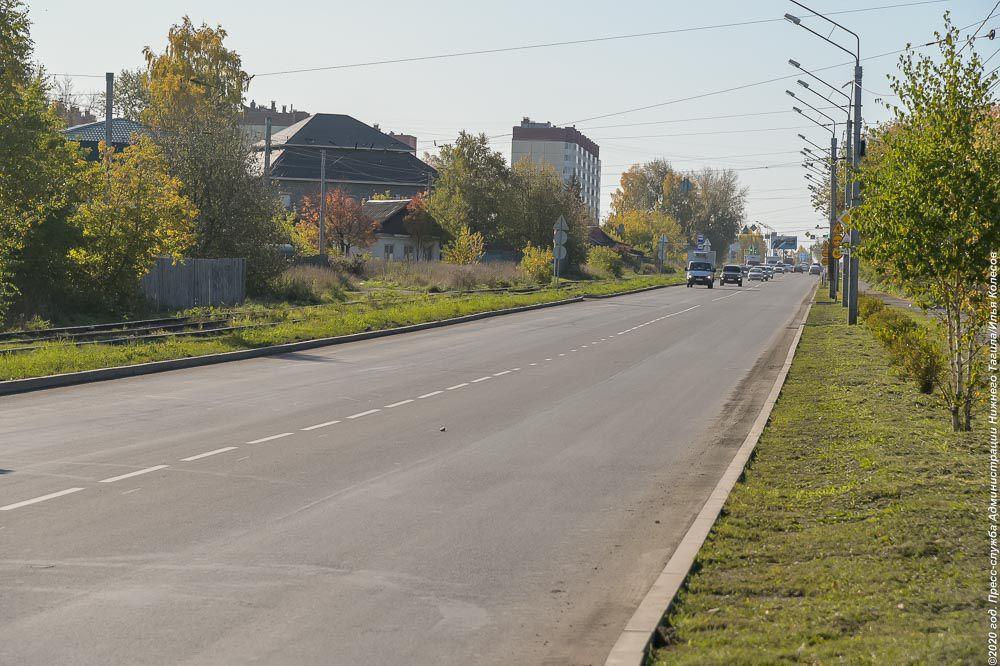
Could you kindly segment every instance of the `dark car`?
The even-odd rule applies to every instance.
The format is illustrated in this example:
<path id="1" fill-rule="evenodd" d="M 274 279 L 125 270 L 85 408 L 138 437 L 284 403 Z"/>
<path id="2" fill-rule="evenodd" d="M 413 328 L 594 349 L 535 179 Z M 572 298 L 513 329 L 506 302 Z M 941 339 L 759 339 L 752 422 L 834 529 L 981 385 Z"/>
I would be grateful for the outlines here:
<path id="1" fill-rule="evenodd" d="M 720 285 L 724 285 L 728 283 L 733 283 L 742 286 L 743 282 L 743 274 L 740 266 L 735 264 L 730 264 L 723 267 L 720 278 Z"/>

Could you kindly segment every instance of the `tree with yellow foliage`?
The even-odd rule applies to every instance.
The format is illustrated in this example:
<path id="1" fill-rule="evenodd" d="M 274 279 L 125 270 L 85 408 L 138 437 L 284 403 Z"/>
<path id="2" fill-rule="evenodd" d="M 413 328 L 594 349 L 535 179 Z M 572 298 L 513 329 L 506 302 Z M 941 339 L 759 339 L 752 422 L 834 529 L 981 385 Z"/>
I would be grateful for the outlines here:
<path id="1" fill-rule="evenodd" d="M 158 256 L 180 257 L 193 241 L 194 222 L 197 211 L 191 201 L 182 195 L 180 181 L 169 174 L 161 150 L 147 137 L 140 137 L 136 144 L 117 153 L 102 147 L 102 161 L 93 165 L 85 176 L 88 187 L 88 197 L 77 209 L 70 221 L 81 231 L 82 243 L 68 252 L 70 257 L 85 278 L 96 303 L 112 311 L 135 305 L 138 295 L 138 280 L 148 271 Z"/>

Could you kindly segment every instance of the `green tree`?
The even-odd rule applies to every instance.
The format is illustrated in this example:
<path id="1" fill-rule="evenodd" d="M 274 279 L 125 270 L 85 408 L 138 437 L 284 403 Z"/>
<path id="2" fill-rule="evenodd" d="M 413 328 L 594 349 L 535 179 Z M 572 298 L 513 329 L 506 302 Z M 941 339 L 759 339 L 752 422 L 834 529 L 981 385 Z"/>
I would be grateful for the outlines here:
<path id="1" fill-rule="evenodd" d="M 77 200 L 79 178 L 84 165 L 74 144 L 67 143 L 58 131 L 62 124 L 49 106 L 44 73 L 33 68 L 31 62 L 33 47 L 27 10 L 19 0 L 0 0 L 0 320 L 9 314 L 11 306 L 20 301 L 22 309 L 32 309 L 64 291 L 67 286 L 67 251 L 75 240 L 66 220 Z"/>
<path id="2" fill-rule="evenodd" d="M 501 224 L 496 231 L 503 242 L 511 248 L 522 248 L 529 244 L 537 248 L 552 247 L 555 222 L 562 216 L 568 224 L 566 247 L 567 251 L 564 267 L 576 268 L 586 260 L 587 227 L 592 217 L 580 200 L 572 182 L 565 184 L 552 165 L 523 160 L 513 166 L 504 215 L 497 216 Z"/>
<path id="3" fill-rule="evenodd" d="M 536 283 L 542 284 L 551 282 L 553 278 L 553 270 L 554 258 L 553 251 L 549 248 L 537 247 L 529 242 L 522 250 L 522 256 L 519 266 L 523 273 Z"/>
<path id="4" fill-rule="evenodd" d="M 996 85 L 997 74 L 985 75 L 981 60 L 974 49 L 962 56 L 959 34 L 946 13 L 944 33 L 938 35 L 940 54 L 936 59 L 908 50 L 900 59 L 901 77 L 892 77 L 892 87 L 900 105 L 893 108 L 894 120 L 878 128 L 870 139 L 868 155 L 860 170 L 865 202 L 852 212 L 851 222 L 862 234 L 861 254 L 877 268 L 892 273 L 924 307 L 940 307 L 949 350 L 949 373 L 941 387 L 955 430 L 971 430 L 971 412 L 975 394 L 982 381 L 981 347 L 986 316 L 985 287 L 987 283 L 991 252 L 1000 246 L 1000 141 L 1000 126 L 990 88 Z"/>
<path id="5" fill-rule="evenodd" d="M 150 104 L 149 79 L 147 72 L 139 67 L 135 69 L 124 69 L 119 72 L 114 79 L 113 103 L 113 112 L 115 116 L 138 122 L 143 122 L 143 114 Z M 106 94 L 103 90 L 97 96 L 96 107 L 101 114 L 106 107 Z"/>
<path id="6" fill-rule="evenodd" d="M 492 242 L 500 240 L 500 232 L 510 215 L 505 205 L 509 200 L 508 193 L 512 175 L 502 154 L 491 149 L 486 134 L 474 135 L 462 131 L 454 143 L 443 146 L 438 157 L 431 160 L 438 172 L 433 191 L 428 200 L 428 210 L 441 227 L 452 237 L 457 237 L 464 228 L 480 233 L 486 240 Z"/>
<path id="7" fill-rule="evenodd" d="M 462 227 L 452 241 L 443 248 L 442 259 L 447 263 L 458 265 L 470 265 L 478 262 L 483 256 L 485 249 L 484 237 L 481 233 L 472 231 L 467 227 Z"/>
<path id="8" fill-rule="evenodd" d="M 81 230 L 82 243 L 68 254 L 88 281 L 89 292 L 100 306 L 111 311 L 127 310 L 136 304 L 138 296 L 138 280 L 148 271 L 158 256 L 179 258 L 192 241 L 196 208 L 182 193 L 180 181 L 169 174 L 161 150 L 149 138 L 143 137 L 120 153 L 102 148 L 102 162 L 93 164 L 85 176 L 89 194 L 70 220 Z"/>

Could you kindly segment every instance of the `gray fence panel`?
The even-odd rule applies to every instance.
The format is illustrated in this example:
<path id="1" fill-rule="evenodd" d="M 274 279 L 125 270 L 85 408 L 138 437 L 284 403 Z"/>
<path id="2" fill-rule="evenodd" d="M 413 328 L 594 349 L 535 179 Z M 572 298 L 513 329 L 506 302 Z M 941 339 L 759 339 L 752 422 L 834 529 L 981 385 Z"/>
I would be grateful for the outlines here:
<path id="1" fill-rule="evenodd" d="M 158 309 L 178 309 L 203 306 L 238 305 L 246 298 L 246 262 L 245 258 L 184 259 L 174 263 L 169 257 L 160 257 L 148 274 L 141 279 L 140 286 L 147 299 Z"/>

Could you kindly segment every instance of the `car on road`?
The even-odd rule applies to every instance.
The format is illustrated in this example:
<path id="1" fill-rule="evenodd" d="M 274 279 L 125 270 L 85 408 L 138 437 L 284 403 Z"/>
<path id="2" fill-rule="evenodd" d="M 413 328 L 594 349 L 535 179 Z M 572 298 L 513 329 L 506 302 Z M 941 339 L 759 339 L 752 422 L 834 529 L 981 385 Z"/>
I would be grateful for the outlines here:
<path id="1" fill-rule="evenodd" d="M 747 277 L 748 280 L 753 281 L 765 281 L 766 279 L 764 271 L 760 268 L 755 266 L 749 270 Z"/>
<path id="2" fill-rule="evenodd" d="M 743 282 L 743 274 L 740 266 L 735 264 L 728 264 L 723 267 L 720 277 L 720 286 L 729 283 L 733 283 L 742 286 Z"/>
<path id="3" fill-rule="evenodd" d="M 773 268 L 769 266 L 762 267 L 765 275 L 765 280 L 769 280 L 773 278 L 775 274 Z"/>
<path id="4" fill-rule="evenodd" d="M 687 287 L 691 287 L 695 284 L 704 284 L 710 289 L 714 287 L 715 269 L 711 262 L 706 261 L 692 260 L 688 264 L 686 275 L 687 281 Z"/>
<path id="5" fill-rule="evenodd" d="M 806 265 L 803 263 L 799 263 L 794 266 L 793 271 L 796 273 L 805 273 L 807 269 Z"/>
<path id="6" fill-rule="evenodd" d="M 815 263 L 810 266 L 809 271 L 809 275 L 819 275 L 822 273 L 822 269 L 821 264 Z"/>
<path id="7" fill-rule="evenodd" d="M 773 264 L 771 267 L 772 271 L 777 274 L 782 274 L 786 271 L 783 264 Z"/>
<path id="8" fill-rule="evenodd" d="M 745 264 L 741 266 L 741 271 L 743 276 L 746 277 L 751 269 L 753 268 L 753 266 L 748 264 Z"/>

